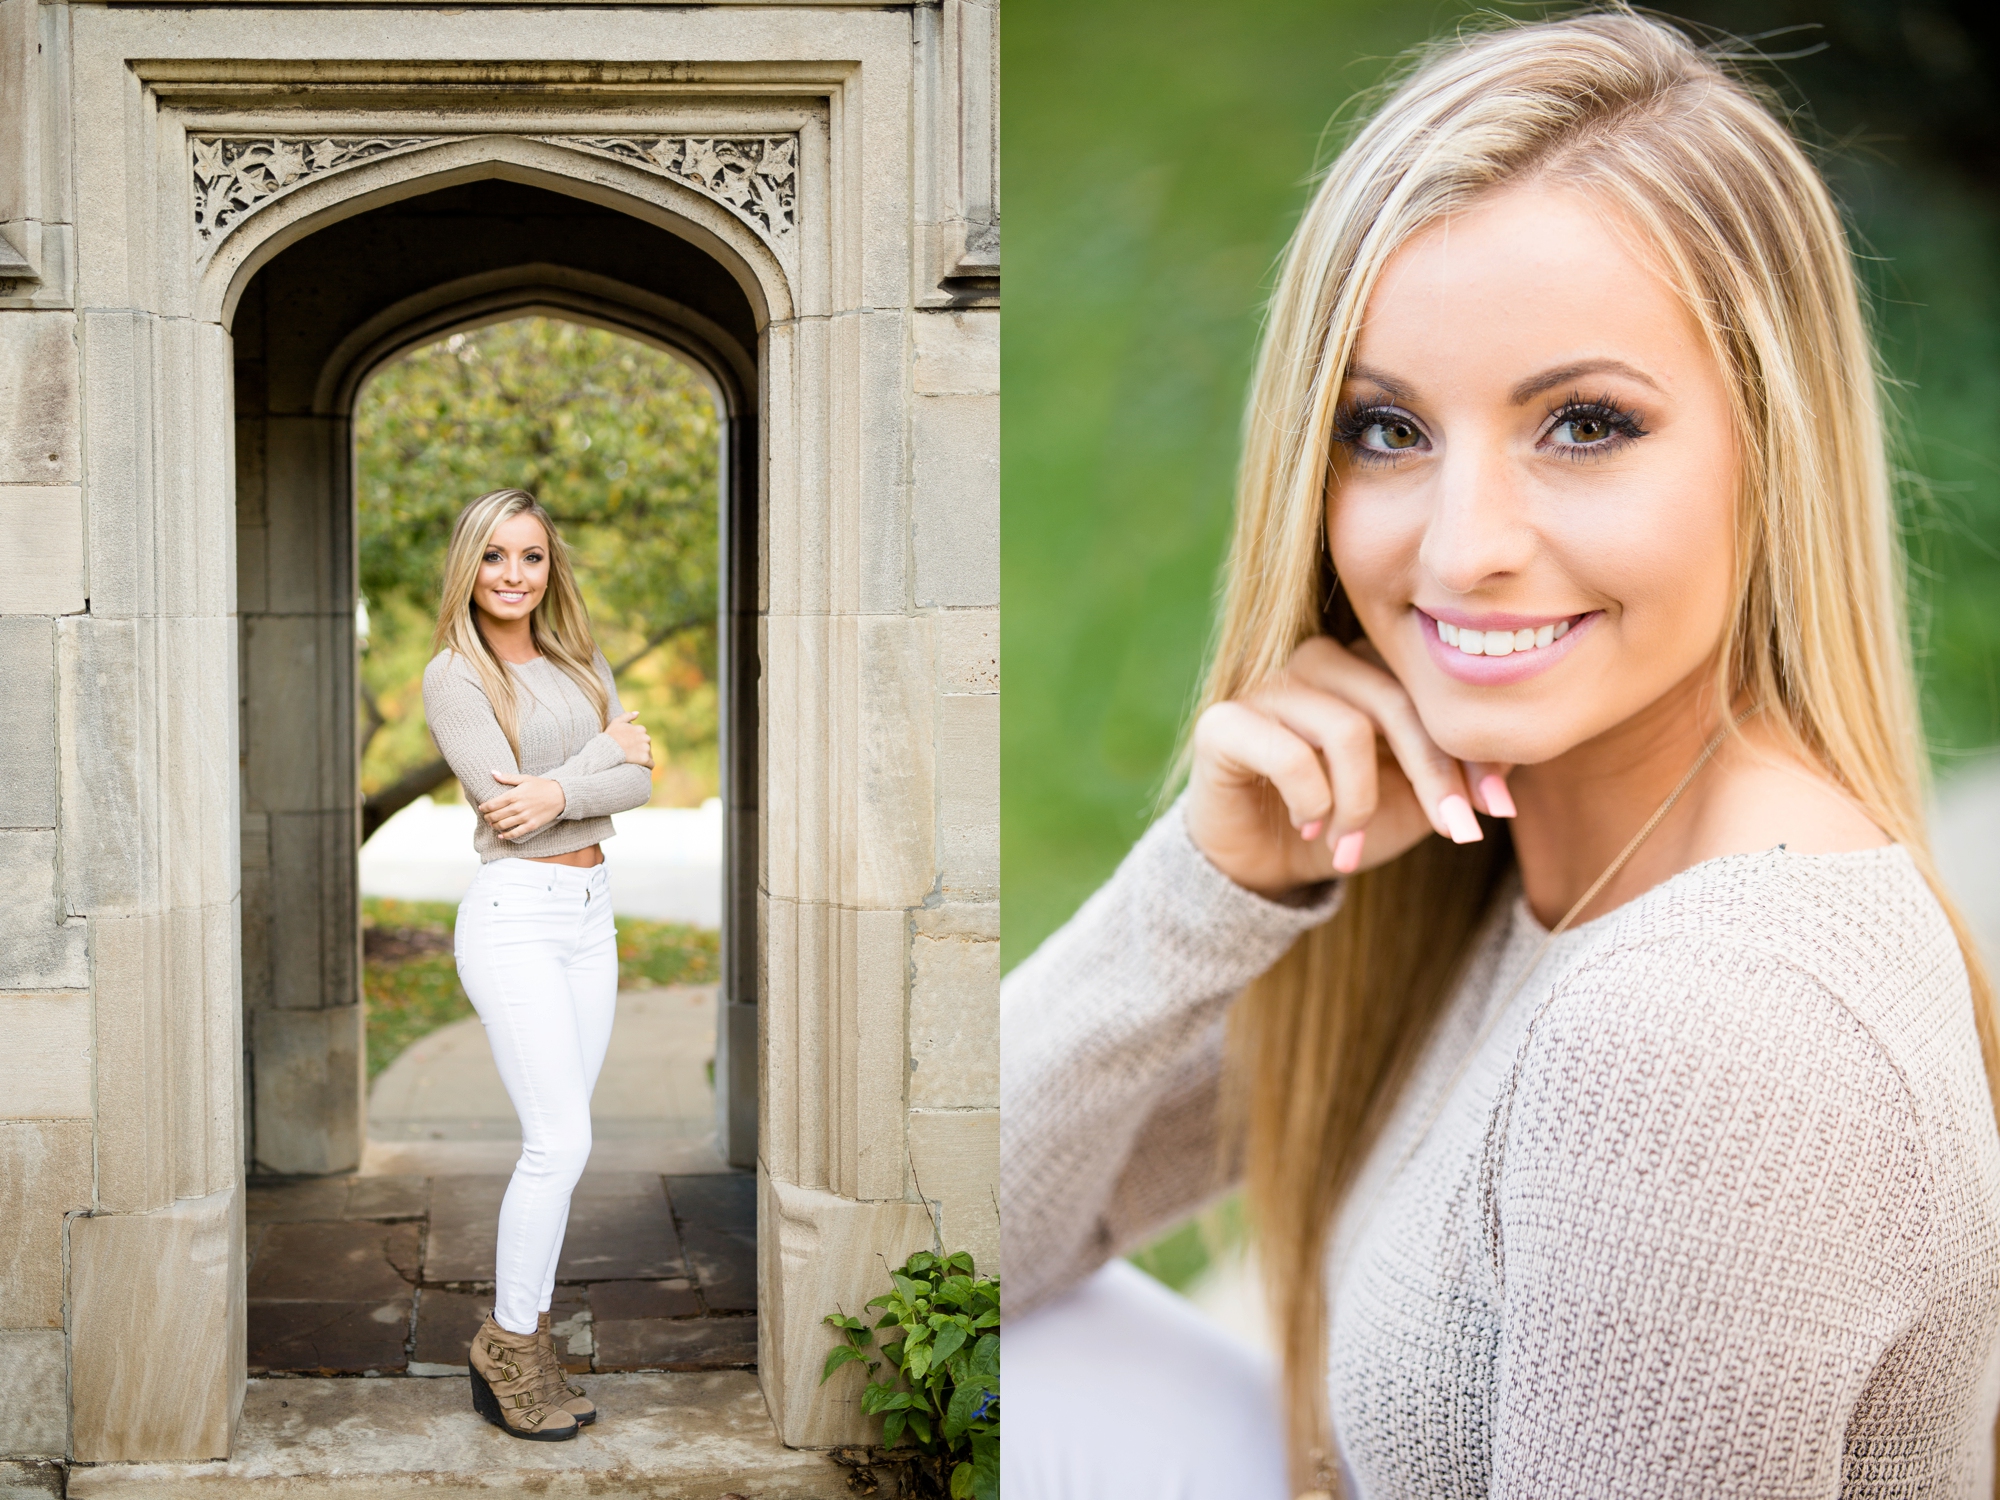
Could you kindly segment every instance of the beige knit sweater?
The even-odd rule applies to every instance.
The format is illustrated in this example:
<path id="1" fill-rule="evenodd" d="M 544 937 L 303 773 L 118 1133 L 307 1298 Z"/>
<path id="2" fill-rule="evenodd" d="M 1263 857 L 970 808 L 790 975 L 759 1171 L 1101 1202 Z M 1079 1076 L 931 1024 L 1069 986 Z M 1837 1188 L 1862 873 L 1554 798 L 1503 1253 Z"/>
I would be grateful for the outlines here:
<path id="1" fill-rule="evenodd" d="M 2000 1381 L 2000 1147 L 1980 1062 L 1965 972 L 1948 923 L 1905 850 L 1808 856 L 1774 850 L 1713 860 L 1562 936 L 1468 1057 L 1480 1032 L 1546 934 L 1512 892 L 1482 929 L 1460 985 L 1334 1230 L 1328 1386 L 1342 1459 L 1361 1497 L 1989 1496 Z M 1002 1204 L 1010 1315 L 1018 1315 L 1188 1212 L 1218 1189 L 1215 1113 L 1221 1020 L 1236 992 L 1332 910 L 1337 891 L 1281 906 L 1233 885 L 1194 848 L 1177 808 L 1149 832 L 1106 886 L 1003 985 Z"/>
<path id="2" fill-rule="evenodd" d="M 538 858 L 586 848 L 615 834 L 609 814 L 643 805 L 652 793 L 649 769 L 625 761 L 624 752 L 597 721 L 588 699 L 572 680 L 545 658 L 510 667 L 517 685 L 519 766 L 470 662 L 443 651 L 427 665 L 423 681 L 425 712 L 432 737 L 475 807 L 506 790 L 491 774 L 494 770 L 544 777 L 559 782 L 566 796 L 563 811 L 553 823 L 517 843 L 500 838 L 482 817 L 475 827 L 474 843 L 483 863 L 510 857 Z M 622 712 L 608 665 L 600 653 L 593 663 L 608 693 L 611 718 Z"/>

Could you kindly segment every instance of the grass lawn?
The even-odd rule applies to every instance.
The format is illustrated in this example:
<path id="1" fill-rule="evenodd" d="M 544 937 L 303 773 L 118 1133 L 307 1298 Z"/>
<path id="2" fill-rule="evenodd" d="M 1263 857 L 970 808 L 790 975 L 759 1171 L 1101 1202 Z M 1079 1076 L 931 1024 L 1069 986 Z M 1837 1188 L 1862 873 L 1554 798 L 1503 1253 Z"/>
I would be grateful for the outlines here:
<path id="1" fill-rule="evenodd" d="M 474 1012 L 458 981 L 452 951 L 455 904 L 368 897 L 363 899 L 364 989 L 369 1077 L 371 1081 L 415 1040 Z M 719 934 L 711 929 L 625 917 L 617 919 L 621 988 L 649 988 L 657 985 L 710 983 L 720 979 Z"/>

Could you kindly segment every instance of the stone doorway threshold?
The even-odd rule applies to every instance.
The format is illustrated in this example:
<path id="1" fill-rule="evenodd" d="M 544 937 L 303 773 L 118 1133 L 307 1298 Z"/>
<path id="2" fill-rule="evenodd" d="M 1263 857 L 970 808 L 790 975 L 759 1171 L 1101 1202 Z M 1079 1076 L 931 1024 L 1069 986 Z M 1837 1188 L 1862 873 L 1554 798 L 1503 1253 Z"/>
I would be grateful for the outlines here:
<path id="1" fill-rule="evenodd" d="M 235 1453 L 226 1463 L 73 1466 L 64 1492 L 73 1500 L 277 1500 L 294 1496 L 325 1500 L 400 1500 L 409 1496 L 629 1497 L 644 1500 L 848 1500 L 845 1473 L 820 1452 L 790 1450 L 780 1444 L 753 1372 L 602 1374 L 585 1381 L 603 1415 L 574 1441 L 541 1445 L 509 1438 L 474 1415 L 465 1378 L 251 1379 Z"/>

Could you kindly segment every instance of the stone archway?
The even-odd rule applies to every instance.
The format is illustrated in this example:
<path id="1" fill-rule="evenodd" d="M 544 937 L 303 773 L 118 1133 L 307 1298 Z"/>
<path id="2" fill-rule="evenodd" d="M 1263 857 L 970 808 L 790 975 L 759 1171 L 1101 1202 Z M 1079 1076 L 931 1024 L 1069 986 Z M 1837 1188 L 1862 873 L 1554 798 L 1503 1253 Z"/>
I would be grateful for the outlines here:
<path id="1" fill-rule="evenodd" d="M 693 245 L 726 270 L 755 318 L 758 537 L 742 635 L 756 631 L 755 900 L 761 1383 L 785 1441 L 816 1445 L 863 1437 L 856 1380 L 817 1385 L 826 1309 L 872 1296 L 882 1265 L 938 1233 L 996 1261 L 997 1049 L 997 351 L 991 12 L 979 4 L 813 6 L 345 8 L 308 2 L 271 9 L 191 4 L 0 8 L 0 33 L 28 86 L 0 96 L 0 149 L 34 151 L 35 172 L 0 182 L 28 259 L 0 276 L 0 342 L 33 353 L 34 399 L 9 416 L 0 458 L 47 543 L 45 576 L 6 600 L 5 678 L 48 706 L 47 799 L 20 802 L 39 821 L 3 841 L 25 966 L 0 977 L 37 1019 L 4 1076 L 35 1080 L 33 1093 L 0 1091 L 10 1210 L 3 1224 L 26 1325 L 0 1334 L 29 1395 L 2 1452 L 89 1460 L 198 1459 L 227 1453 L 243 1397 L 242 771 L 239 765 L 232 320 L 254 273 L 294 245 L 389 203 L 499 178 L 614 209 Z M 789 208 L 739 181 L 756 153 L 716 143 L 791 141 Z M 228 143 L 262 143 L 270 171 L 215 209 Z"/>
<path id="2" fill-rule="evenodd" d="M 669 347 L 706 374 L 722 415 L 723 679 L 725 838 L 725 978 L 716 1055 L 721 1149 L 735 1166 L 755 1165 L 755 884 L 756 854 L 755 580 L 758 551 L 758 321 L 736 281 L 699 248 L 629 215 L 496 175 L 402 198 L 332 222 L 259 263 L 233 296 L 238 604 L 242 714 L 244 1028 L 248 1058 L 245 1160 L 250 1171 L 326 1174 L 358 1165 L 363 1135 L 357 947 L 354 598 L 352 406 L 367 375 L 405 348 L 462 328 L 541 310 L 597 323 Z"/>

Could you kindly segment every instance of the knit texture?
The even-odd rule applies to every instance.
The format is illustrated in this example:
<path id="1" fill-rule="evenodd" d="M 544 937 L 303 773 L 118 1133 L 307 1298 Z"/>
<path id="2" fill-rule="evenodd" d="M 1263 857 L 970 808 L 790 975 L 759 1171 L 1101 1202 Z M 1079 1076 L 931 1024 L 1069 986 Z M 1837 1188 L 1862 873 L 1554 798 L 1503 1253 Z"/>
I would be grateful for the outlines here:
<path id="1" fill-rule="evenodd" d="M 434 657 L 424 673 L 423 690 L 428 727 L 440 751 L 475 808 L 506 790 L 492 775 L 494 771 L 532 775 L 558 781 L 565 793 L 564 809 L 555 821 L 518 843 L 500 838 L 483 818 L 476 823 L 473 843 L 483 862 L 512 857 L 537 858 L 573 852 L 601 842 L 615 833 L 609 814 L 643 805 L 652 793 L 649 769 L 625 761 L 623 750 L 603 728 L 581 688 L 546 658 L 508 666 L 515 678 L 521 758 L 518 764 L 471 664 L 447 651 Z M 610 718 L 622 712 L 608 665 L 600 653 L 593 664 L 608 693 Z"/>
<path id="2" fill-rule="evenodd" d="M 1892 848 L 1808 857 L 1777 850 L 1711 860 L 1558 939 L 1509 1000 L 1547 934 L 1511 889 L 1479 932 L 1462 978 L 1336 1223 L 1330 1259 L 1329 1401 L 1351 1492 L 1365 1497 L 1987 1496 L 2000 1372 L 2000 1157 L 1962 961 L 1947 920 L 1904 849 Z M 1177 808 L 1149 832 L 1106 886 L 1003 985 L 1002 1210 L 1011 1313 L 1039 1304 L 1225 1188 L 1215 1124 L 1222 1017 L 1237 991 L 1333 909 L 1337 890 L 1285 907 L 1233 886 L 1192 845 Z"/>

